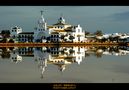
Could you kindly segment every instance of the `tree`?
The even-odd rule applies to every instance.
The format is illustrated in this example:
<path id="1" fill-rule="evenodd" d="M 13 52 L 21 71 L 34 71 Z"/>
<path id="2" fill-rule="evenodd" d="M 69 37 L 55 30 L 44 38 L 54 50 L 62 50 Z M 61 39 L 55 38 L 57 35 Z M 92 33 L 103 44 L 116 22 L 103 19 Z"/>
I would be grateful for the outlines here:
<path id="1" fill-rule="evenodd" d="M 2 51 L 1 58 L 5 59 L 6 58 L 10 58 L 11 54 L 10 56 L 10 52 L 8 52 L 6 48 L 3 48 Z"/>
<path id="2" fill-rule="evenodd" d="M 85 35 L 89 35 L 90 33 L 91 32 L 85 31 Z"/>
<path id="3" fill-rule="evenodd" d="M 1 34 L 5 34 L 5 30 L 3 30 L 2 29 Z"/>
<path id="4" fill-rule="evenodd" d="M 69 50 L 70 54 L 71 54 L 75 52 L 73 49 L 71 49 Z"/>
<path id="5" fill-rule="evenodd" d="M 96 52 L 95 55 L 97 58 L 101 58 L 102 57 L 102 53 L 100 53 Z"/>
<path id="6" fill-rule="evenodd" d="M 15 40 L 11 39 L 10 38 L 9 43 L 14 43 L 14 41 Z"/>
<path id="7" fill-rule="evenodd" d="M 104 38 L 103 37 L 102 42 L 106 42 L 107 40 L 108 39 Z"/>
<path id="8" fill-rule="evenodd" d="M 6 43 L 7 41 L 7 39 L 6 38 L 2 38 L 4 39 L 0 41 L 3 43 Z"/>
<path id="9" fill-rule="evenodd" d="M 74 36 L 70 36 L 69 39 L 73 41 L 74 38 L 75 40 L 75 37 Z"/>
<path id="10" fill-rule="evenodd" d="M 114 37 L 114 40 L 117 42 L 119 42 L 119 36 L 115 36 L 117 37 Z"/>
<path id="11" fill-rule="evenodd" d="M 6 38 L 10 37 L 10 31 L 8 30 L 2 30 L 1 33 L 2 34 L 4 38 Z"/>
<path id="12" fill-rule="evenodd" d="M 100 30 L 97 30 L 94 34 L 98 36 L 102 36 L 103 34 L 104 33 Z"/>

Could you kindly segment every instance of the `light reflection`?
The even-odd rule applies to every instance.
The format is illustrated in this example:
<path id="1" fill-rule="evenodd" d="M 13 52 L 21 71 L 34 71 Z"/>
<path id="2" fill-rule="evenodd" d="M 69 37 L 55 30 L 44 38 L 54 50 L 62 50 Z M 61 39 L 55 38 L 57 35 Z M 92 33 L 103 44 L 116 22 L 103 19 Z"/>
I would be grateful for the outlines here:
<path id="1" fill-rule="evenodd" d="M 4 48 L 0 48 L 0 57 L 3 59 L 8 59 L 12 62 L 17 63 L 19 63 L 23 61 L 23 57 L 33 57 L 34 61 L 38 63 L 38 67 L 41 73 L 41 78 L 45 77 L 44 76 L 45 71 L 48 66 L 47 64 L 51 64 L 56 65 L 61 72 L 65 71 L 66 67 L 66 66 L 71 64 L 76 63 L 80 65 L 84 59 L 85 58 L 92 56 L 97 56 L 95 57 L 100 58 L 104 55 L 112 55 L 116 56 L 129 55 L 129 47 L 127 46 L 90 46 L 80 47 L 74 46 L 72 47 L 39 47 L 35 48 L 31 47 L 27 47 L 21 48 L 22 47 Z"/>

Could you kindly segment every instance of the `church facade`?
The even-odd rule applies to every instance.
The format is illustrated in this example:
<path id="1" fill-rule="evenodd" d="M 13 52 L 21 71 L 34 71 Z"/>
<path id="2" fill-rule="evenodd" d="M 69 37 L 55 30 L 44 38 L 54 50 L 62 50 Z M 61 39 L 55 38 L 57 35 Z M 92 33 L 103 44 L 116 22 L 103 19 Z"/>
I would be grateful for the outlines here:
<path id="1" fill-rule="evenodd" d="M 66 22 L 63 16 L 60 16 L 57 22 L 58 23 L 56 23 L 52 25 L 47 25 L 47 23 L 43 15 L 43 11 L 41 11 L 41 16 L 39 20 L 38 21 L 37 26 L 33 32 L 23 32 L 21 27 L 16 26 L 11 28 L 11 38 L 13 38 L 15 42 L 84 42 L 85 40 L 85 33 L 81 26 L 79 25 L 74 26 L 66 23 Z"/>

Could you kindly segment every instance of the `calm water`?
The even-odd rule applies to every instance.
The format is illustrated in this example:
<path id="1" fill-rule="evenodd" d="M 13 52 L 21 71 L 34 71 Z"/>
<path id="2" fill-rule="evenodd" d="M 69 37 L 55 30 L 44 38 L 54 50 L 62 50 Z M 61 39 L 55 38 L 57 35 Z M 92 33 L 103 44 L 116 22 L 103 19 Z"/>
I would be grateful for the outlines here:
<path id="1" fill-rule="evenodd" d="M 129 47 L 121 46 L 114 46 L 112 47 L 45 47 L 31 48 L 33 47 L 20 48 L 16 47 L 12 48 L 1 48 L 0 51 L 0 83 L 129 83 Z"/>

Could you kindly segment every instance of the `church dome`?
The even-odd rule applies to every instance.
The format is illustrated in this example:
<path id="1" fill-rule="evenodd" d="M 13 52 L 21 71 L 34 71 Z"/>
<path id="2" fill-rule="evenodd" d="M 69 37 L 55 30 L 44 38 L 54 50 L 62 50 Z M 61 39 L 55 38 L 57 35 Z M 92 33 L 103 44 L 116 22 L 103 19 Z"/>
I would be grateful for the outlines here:
<path id="1" fill-rule="evenodd" d="M 65 20 L 62 16 L 58 19 L 58 23 L 60 23 L 65 24 Z"/>

